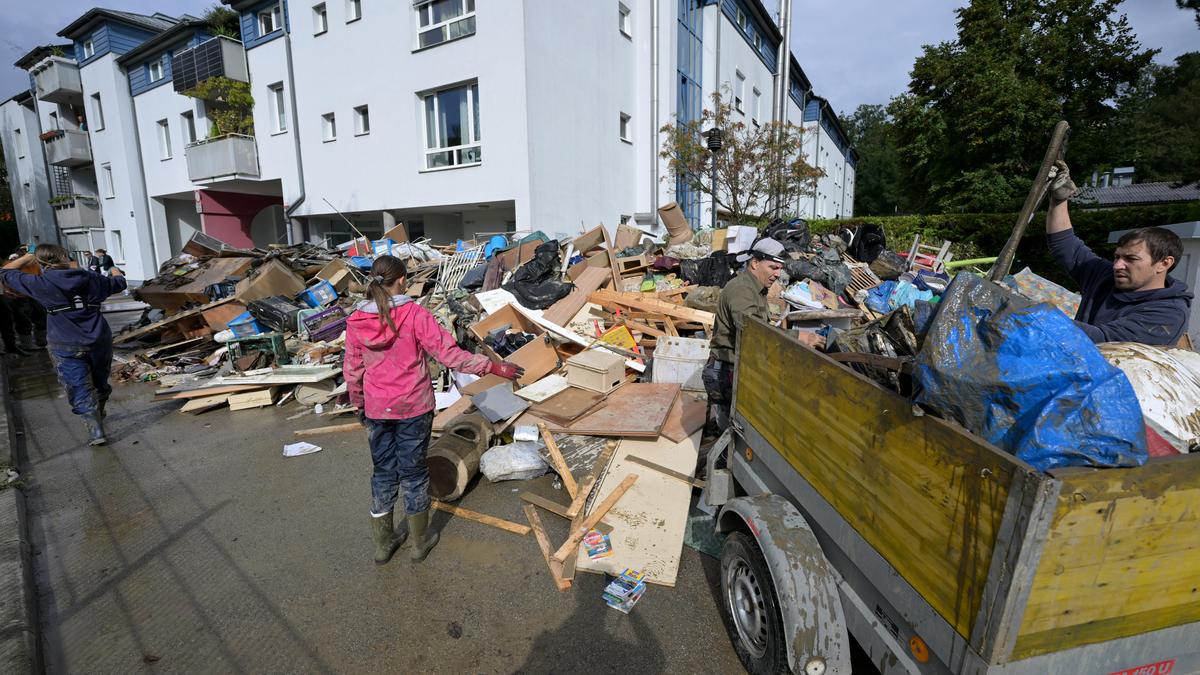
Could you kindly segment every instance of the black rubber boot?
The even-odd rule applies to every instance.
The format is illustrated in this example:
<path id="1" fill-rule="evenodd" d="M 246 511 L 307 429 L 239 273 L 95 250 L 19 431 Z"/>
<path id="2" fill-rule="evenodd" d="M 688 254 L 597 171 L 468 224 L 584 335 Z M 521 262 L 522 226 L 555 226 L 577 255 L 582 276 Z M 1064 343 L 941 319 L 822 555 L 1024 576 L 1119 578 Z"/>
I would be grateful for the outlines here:
<path id="1" fill-rule="evenodd" d="M 394 530 L 394 521 L 393 512 L 389 512 L 382 516 L 376 517 L 372 516 L 373 537 L 375 545 L 374 560 L 375 564 L 380 565 L 387 563 L 404 542 L 406 535 L 402 533 L 398 535 Z"/>
<path id="2" fill-rule="evenodd" d="M 101 419 L 98 414 L 92 414 L 90 415 L 84 415 L 83 419 L 88 430 L 89 436 L 89 446 L 98 446 L 107 444 L 108 440 L 105 433 Z"/>
<path id="3" fill-rule="evenodd" d="M 98 402 L 97 410 L 99 419 L 103 421 L 106 417 L 106 405 L 109 399 L 105 398 L 100 398 Z"/>
<path id="4" fill-rule="evenodd" d="M 407 520 L 411 539 L 410 552 L 410 559 L 414 562 L 419 562 L 424 560 L 432 548 L 438 543 L 439 537 L 437 533 L 426 535 L 430 512 L 426 510 L 414 515 L 408 515 Z"/>

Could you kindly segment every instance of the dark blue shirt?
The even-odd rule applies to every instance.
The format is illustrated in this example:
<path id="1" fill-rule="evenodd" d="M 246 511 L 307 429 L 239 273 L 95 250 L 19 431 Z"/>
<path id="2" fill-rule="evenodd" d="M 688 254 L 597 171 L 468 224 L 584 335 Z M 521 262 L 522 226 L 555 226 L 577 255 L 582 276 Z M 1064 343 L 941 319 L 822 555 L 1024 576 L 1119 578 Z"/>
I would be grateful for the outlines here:
<path id="1" fill-rule="evenodd" d="M 47 269 L 40 275 L 27 274 L 15 269 L 0 269 L 0 283 L 12 290 L 30 297 L 47 309 L 47 342 L 52 347 L 84 347 L 111 339 L 111 331 L 99 308 L 102 302 L 112 294 L 123 291 L 128 285 L 123 276 L 106 277 L 85 269 Z M 54 310 L 73 306 L 75 298 L 80 298 L 83 308 L 60 311 Z"/>
<path id="2" fill-rule="evenodd" d="M 1120 291 L 1115 289 L 1111 262 L 1096 255 L 1070 230 L 1048 234 L 1049 250 L 1080 286 L 1082 299 L 1074 322 L 1095 342 L 1137 342 L 1146 344 L 1171 346 L 1176 344 L 1186 329 L 1193 294 L 1183 282 L 1168 276 L 1165 288 L 1141 291 Z"/>

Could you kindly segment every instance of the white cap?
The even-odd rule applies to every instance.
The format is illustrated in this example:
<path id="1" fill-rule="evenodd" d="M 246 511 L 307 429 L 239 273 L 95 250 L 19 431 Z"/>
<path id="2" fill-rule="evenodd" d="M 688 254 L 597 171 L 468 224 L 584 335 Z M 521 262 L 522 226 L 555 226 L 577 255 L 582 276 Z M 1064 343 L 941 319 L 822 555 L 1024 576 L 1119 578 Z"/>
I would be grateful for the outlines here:
<path id="1" fill-rule="evenodd" d="M 779 242 L 772 238 L 762 238 L 755 243 L 750 250 L 742 253 L 737 256 L 737 261 L 743 263 L 748 261 L 752 257 L 770 260 L 783 264 L 786 262 L 783 257 L 784 251 L 784 246 Z"/>

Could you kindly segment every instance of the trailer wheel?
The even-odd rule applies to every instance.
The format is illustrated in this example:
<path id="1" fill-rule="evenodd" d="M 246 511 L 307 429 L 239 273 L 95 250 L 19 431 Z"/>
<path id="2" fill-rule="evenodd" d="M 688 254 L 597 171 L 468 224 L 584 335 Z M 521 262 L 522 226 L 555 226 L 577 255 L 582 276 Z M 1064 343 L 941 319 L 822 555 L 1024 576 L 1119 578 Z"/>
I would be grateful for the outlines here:
<path id="1" fill-rule="evenodd" d="M 733 532 L 726 539 L 723 545 L 720 565 L 722 605 L 725 622 L 736 652 L 746 670 L 754 675 L 772 675 L 791 672 L 787 662 L 787 653 L 783 635 L 782 620 L 774 587 L 767 564 L 757 543 L 743 532 Z"/>

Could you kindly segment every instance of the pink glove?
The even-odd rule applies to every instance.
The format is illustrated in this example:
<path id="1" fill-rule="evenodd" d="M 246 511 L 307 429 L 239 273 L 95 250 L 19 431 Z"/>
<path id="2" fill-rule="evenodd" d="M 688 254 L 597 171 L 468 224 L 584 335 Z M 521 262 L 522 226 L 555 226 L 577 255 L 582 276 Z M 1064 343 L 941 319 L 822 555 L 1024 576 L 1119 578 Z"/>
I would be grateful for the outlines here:
<path id="1" fill-rule="evenodd" d="M 489 373 L 494 374 L 506 379 L 513 380 L 517 379 L 523 376 L 525 372 L 523 368 L 515 364 L 505 361 L 499 363 L 495 362 L 490 363 Z"/>

